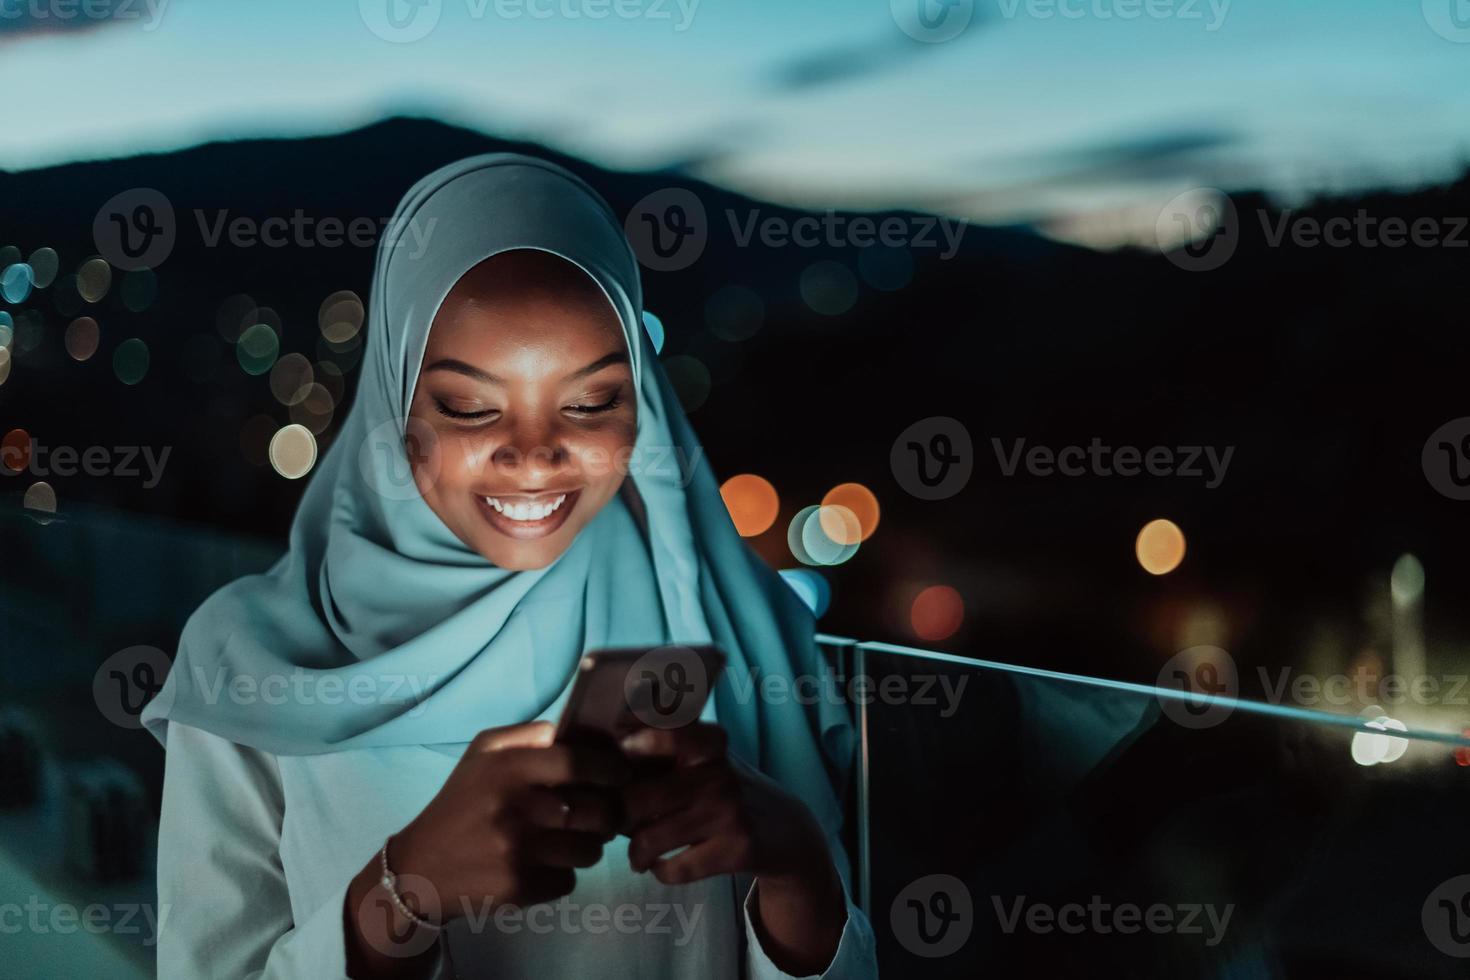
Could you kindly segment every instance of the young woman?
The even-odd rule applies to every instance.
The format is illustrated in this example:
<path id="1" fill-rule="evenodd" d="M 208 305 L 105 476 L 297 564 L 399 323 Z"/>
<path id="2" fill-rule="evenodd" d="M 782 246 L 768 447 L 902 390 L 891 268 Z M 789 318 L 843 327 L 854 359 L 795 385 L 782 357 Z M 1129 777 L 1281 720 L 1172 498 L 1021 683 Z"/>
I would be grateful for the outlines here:
<path id="1" fill-rule="evenodd" d="M 289 553 L 269 572 L 237 581 L 210 598 L 188 622 L 170 678 L 144 719 L 168 749 L 159 852 L 162 978 L 690 977 L 875 976 L 872 930 L 848 897 L 838 787 L 851 755 L 851 730 L 840 706 L 759 697 L 761 677 L 811 680 L 823 670 L 806 608 L 735 534 L 707 465 L 644 332 L 638 266 L 614 214 L 593 190 L 563 169 L 523 156 L 493 155 L 464 160 L 427 176 L 401 202 L 391 228 L 414 226 L 428 241 L 422 255 L 384 240 L 376 262 L 360 383 L 344 426 L 310 482 L 291 530 Z M 702 718 L 680 729 L 647 729 L 616 747 L 554 745 L 550 734 L 581 656 L 588 649 L 715 642 L 729 661 Z"/>

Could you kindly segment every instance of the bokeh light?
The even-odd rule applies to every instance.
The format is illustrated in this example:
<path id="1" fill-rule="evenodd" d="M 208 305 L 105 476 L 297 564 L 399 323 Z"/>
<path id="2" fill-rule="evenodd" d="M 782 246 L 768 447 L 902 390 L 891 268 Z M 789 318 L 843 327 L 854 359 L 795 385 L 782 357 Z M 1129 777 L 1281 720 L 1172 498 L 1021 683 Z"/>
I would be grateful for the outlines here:
<path id="1" fill-rule="evenodd" d="M 255 376 L 263 375 L 272 368 L 279 352 L 279 338 L 275 330 L 267 323 L 256 323 L 245 330 L 239 337 L 236 347 L 237 360 L 241 368 L 248 374 Z"/>
<path id="2" fill-rule="evenodd" d="M 89 359 L 97 351 L 100 341 L 100 327 L 93 317 L 80 317 L 67 326 L 64 336 L 64 344 L 68 354 L 76 361 L 83 362 Z"/>
<path id="3" fill-rule="evenodd" d="M 642 321 L 649 336 L 656 354 L 661 353 L 666 339 L 666 332 L 661 319 L 645 309 L 642 314 Z"/>
<path id="4" fill-rule="evenodd" d="M 761 329 L 765 318 L 765 304 L 760 295 L 746 287 L 738 285 L 725 285 L 710 296 L 705 305 L 705 321 L 711 333 L 723 340 L 737 342 L 748 339 Z"/>
<path id="5" fill-rule="evenodd" d="M 711 391 L 712 380 L 708 369 L 702 361 L 692 355 L 680 354 L 665 358 L 662 363 L 670 382 L 676 393 L 685 412 L 691 414 L 705 403 Z"/>
<path id="6" fill-rule="evenodd" d="M 29 352 L 35 350 L 41 343 L 45 334 L 45 323 L 43 315 L 32 309 L 17 311 L 14 320 L 14 341 L 13 348 L 21 352 Z"/>
<path id="7" fill-rule="evenodd" d="M 831 585 L 821 573 L 809 568 L 782 569 L 779 573 L 783 580 L 792 588 L 818 619 L 823 616 L 830 606 L 832 595 Z"/>
<path id="8" fill-rule="evenodd" d="M 800 510 L 794 518 L 788 528 L 788 546 L 796 559 L 805 565 L 828 566 L 840 564 L 851 558 L 858 550 L 857 543 L 845 543 L 828 535 L 824 529 L 823 511 L 828 509 L 818 505 L 811 505 Z M 833 508 L 826 520 L 848 522 L 842 538 L 857 538 L 859 534 L 857 522 L 845 508 Z"/>
<path id="9" fill-rule="evenodd" d="M 2 385 L 7 381 L 10 374 L 12 353 L 10 349 L 4 346 L 0 346 L 0 385 Z"/>
<path id="10" fill-rule="evenodd" d="M 288 479 L 298 479 L 309 473 L 317 458 L 317 445 L 313 432 L 299 424 L 291 424 L 283 427 L 271 438 L 268 451 L 270 463 L 278 474 Z"/>
<path id="11" fill-rule="evenodd" d="M 41 524 L 48 524 L 58 511 L 57 497 L 54 490 L 48 482 L 38 481 L 27 488 L 23 498 L 23 507 L 34 520 Z"/>
<path id="12" fill-rule="evenodd" d="M 850 540 L 839 536 L 849 534 L 851 525 L 845 517 L 836 512 L 823 517 L 823 530 L 834 540 L 844 544 L 856 544 L 869 538 L 877 528 L 880 517 L 880 509 L 876 496 L 866 487 L 858 483 L 843 483 L 829 490 L 822 500 L 822 505 L 827 508 L 842 508 L 855 519 L 857 528 L 856 539 Z"/>
<path id="13" fill-rule="evenodd" d="M 124 306 L 129 310 L 136 313 L 145 311 L 155 300 L 157 293 L 157 277 L 151 269 L 141 268 L 125 274 L 120 285 L 119 293 Z"/>
<path id="14" fill-rule="evenodd" d="M 0 273 L 0 298 L 15 305 L 24 302 L 30 296 L 34 283 L 34 272 L 27 263 L 17 262 L 4 268 Z"/>
<path id="15" fill-rule="evenodd" d="M 257 308 L 256 300 L 245 294 L 236 294 L 228 297 L 222 302 L 216 313 L 216 329 L 220 337 L 227 342 L 233 344 L 237 343 L 245 329 L 252 325 L 254 321 L 246 321 Z"/>
<path id="16" fill-rule="evenodd" d="M 49 247 L 43 247 L 35 250 L 26 262 L 32 267 L 34 284 L 35 288 L 47 288 L 54 282 L 59 269 L 59 258 L 57 252 Z"/>
<path id="17" fill-rule="evenodd" d="M 318 328 L 323 339 L 334 346 L 350 343 L 359 333 L 365 320 L 365 308 L 357 294 L 350 290 L 342 290 L 329 295 L 320 305 L 318 313 Z"/>
<path id="18" fill-rule="evenodd" d="M 283 405 L 289 406 L 297 404 L 306 398 L 309 386 L 315 381 L 314 369 L 306 357 L 298 353 L 290 353 L 280 358 L 270 370 L 270 386 L 273 396 Z"/>
<path id="19" fill-rule="evenodd" d="M 773 485 L 767 480 L 755 474 L 740 474 L 725 481 L 720 488 L 721 496 L 737 531 L 743 537 L 754 537 L 767 531 L 775 522 L 779 513 L 779 497 Z"/>
<path id="20" fill-rule="evenodd" d="M 934 585 L 924 589 L 915 597 L 910 610 L 910 624 L 916 637 L 924 641 L 935 642 L 950 638 L 960 629 L 964 619 L 964 603 L 958 591 L 948 585 Z"/>
<path id="21" fill-rule="evenodd" d="M 1185 538 L 1180 528 L 1171 521 L 1161 518 L 1148 522 L 1138 534 L 1135 544 L 1136 557 L 1141 566 L 1150 574 L 1163 575 L 1173 571 L 1182 563 L 1186 549 Z"/>
<path id="22" fill-rule="evenodd" d="M 76 288 L 81 298 L 92 305 L 101 301 L 109 291 L 112 281 L 112 269 L 104 258 L 94 257 L 84 262 L 78 270 L 76 276 Z"/>
<path id="23" fill-rule="evenodd" d="M 800 277 L 800 291 L 804 301 L 810 309 L 819 314 L 833 316 L 845 313 L 855 305 L 858 295 L 858 286 L 856 278 L 848 268 L 835 260 L 824 260 L 815 263 L 803 270 Z"/>
<path id="24" fill-rule="evenodd" d="M 1423 598 L 1425 583 L 1425 572 L 1422 564 L 1414 554 L 1404 554 L 1398 559 L 1393 567 L 1390 581 L 1392 598 L 1398 606 L 1409 606 Z"/>
<path id="25" fill-rule="evenodd" d="M 8 431 L 0 442 L 0 471 L 7 475 L 14 475 L 26 470 L 30 465 L 32 442 L 30 434 L 24 429 L 17 428 Z"/>
<path id="26" fill-rule="evenodd" d="M 150 361 L 150 353 L 147 344 L 139 338 L 131 338 L 120 344 L 114 353 L 113 360 L 114 373 L 121 382 L 128 385 L 136 385 L 146 376 Z"/>
<path id="27" fill-rule="evenodd" d="M 318 382 L 307 385 L 301 398 L 289 407 L 292 422 L 300 425 L 317 435 L 322 434 L 330 425 L 335 409 L 335 402 L 328 390 Z"/>

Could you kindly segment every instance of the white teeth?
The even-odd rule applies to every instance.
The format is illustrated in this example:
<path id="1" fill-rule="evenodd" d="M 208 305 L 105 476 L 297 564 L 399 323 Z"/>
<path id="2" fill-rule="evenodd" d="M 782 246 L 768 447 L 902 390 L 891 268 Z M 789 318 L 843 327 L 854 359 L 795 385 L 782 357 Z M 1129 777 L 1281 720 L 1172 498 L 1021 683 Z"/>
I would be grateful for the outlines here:
<path id="1" fill-rule="evenodd" d="M 505 516 L 513 520 L 530 522 L 544 519 L 559 508 L 566 499 L 567 494 L 561 494 L 551 501 L 505 502 L 493 497 L 484 498 L 489 505 Z"/>

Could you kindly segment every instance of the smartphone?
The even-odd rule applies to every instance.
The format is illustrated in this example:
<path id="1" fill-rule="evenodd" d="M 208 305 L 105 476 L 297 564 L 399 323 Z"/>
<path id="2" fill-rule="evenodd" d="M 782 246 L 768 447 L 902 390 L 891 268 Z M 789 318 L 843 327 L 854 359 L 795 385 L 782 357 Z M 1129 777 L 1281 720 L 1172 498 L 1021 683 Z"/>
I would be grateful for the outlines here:
<path id="1" fill-rule="evenodd" d="M 590 734 L 617 739 L 645 727 L 674 728 L 697 722 L 725 665 L 726 657 L 716 646 L 671 645 L 648 648 L 607 649 L 588 652 L 582 657 L 572 689 L 558 723 L 556 741 L 563 742 Z"/>

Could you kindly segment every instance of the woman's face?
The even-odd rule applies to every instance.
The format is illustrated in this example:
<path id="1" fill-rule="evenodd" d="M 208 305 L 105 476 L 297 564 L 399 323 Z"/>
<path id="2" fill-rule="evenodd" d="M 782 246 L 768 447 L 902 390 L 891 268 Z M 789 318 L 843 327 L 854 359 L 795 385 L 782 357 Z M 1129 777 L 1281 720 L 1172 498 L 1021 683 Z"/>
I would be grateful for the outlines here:
<path id="1" fill-rule="evenodd" d="M 435 316 L 410 410 L 411 431 L 434 436 L 410 441 L 410 461 L 418 488 L 431 509 L 467 545 L 496 566 L 511 570 L 541 569 L 555 560 L 620 488 L 636 434 L 636 396 L 626 346 L 616 313 L 599 287 L 579 268 L 545 252 L 517 251 L 492 257 L 464 274 Z"/>

